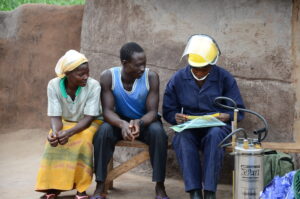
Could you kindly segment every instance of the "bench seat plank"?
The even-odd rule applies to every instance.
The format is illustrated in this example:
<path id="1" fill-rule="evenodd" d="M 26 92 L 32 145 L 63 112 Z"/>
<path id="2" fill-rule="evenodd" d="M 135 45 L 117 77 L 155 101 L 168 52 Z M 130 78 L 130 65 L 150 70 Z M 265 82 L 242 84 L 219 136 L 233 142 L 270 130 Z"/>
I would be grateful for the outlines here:
<path id="1" fill-rule="evenodd" d="M 287 153 L 300 153 L 300 144 L 296 143 L 287 143 L 269 142 L 262 142 L 262 148 L 266 149 L 270 149 L 279 151 Z M 226 151 L 228 152 L 232 152 L 232 147 L 226 147 Z"/>

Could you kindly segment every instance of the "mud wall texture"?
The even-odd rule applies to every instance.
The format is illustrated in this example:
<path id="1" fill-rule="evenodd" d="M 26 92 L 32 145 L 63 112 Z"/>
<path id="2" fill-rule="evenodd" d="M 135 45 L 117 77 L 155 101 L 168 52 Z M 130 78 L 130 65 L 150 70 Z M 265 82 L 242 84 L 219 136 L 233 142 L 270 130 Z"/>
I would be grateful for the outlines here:
<path id="1" fill-rule="evenodd" d="M 270 124 L 269 141 L 282 142 L 300 141 L 300 43 L 299 0 L 250 0 L 212 0 L 163 0 L 87 0 L 83 12 L 83 6 L 74 6 L 24 5 L 11 12 L 0 12 L 0 129 L 12 128 L 20 128 L 49 127 L 49 121 L 46 115 L 46 89 L 48 81 L 55 76 L 54 67 L 60 56 L 68 49 L 80 49 L 90 60 L 91 76 L 99 80 L 100 73 L 106 69 L 120 64 L 119 57 L 119 49 L 125 43 L 131 41 L 138 42 L 145 50 L 147 54 L 148 66 L 159 74 L 161 82 L 160 88 L 161 98 L 166 84 L 173 73 L 187 63 L 179 60 L 189 35 L 203 33 L 213 36 L 219 44 L 222 54 L 218 64 L 231 72 L 236 78 L 247 107 L 264 115 Z M 178 170 L 174 154 L 171 150 L 168 159 L 168 176 L 173 176 Z M 260 126 L 259 121 L 249 115 L 240 125 L 250 130 Z M 119 148 L 115 157 L 117 161 L 123 161 L 137 151 Z M 151 173 L 149 161 L 139 172 Z M 233 165 L 226 164 L 225 171 Z M 168 131 L 171 140 L 173 133 Z"/>
<path id="2" fill-rule="evenodd" d="M 57 61 L 68 49 L 80 49 L 81 26 L 84 6 L 54 6 L 38 4 L 28 4 L 9 12 L 0 12 L 0 122 L 0 129 L 13 128 L 24 128 L 49 127 L 49 120 L 46 115 L 47 103 L 46 88 L 49 80 L 55 77 L 54 68 Z"/>
<path id="3" fill-rule="evenodd" d="M 167 0 L 163 1 L 157 0 L 89 0 L 85 6 L 81 39 L 81 50 L 90 60 L 91 75 L 98 80 L 100 75 L 103 70 L 120 64 L 119 55 L 119 49 L 125 42 L 134 41 L 138 43 L 145 49 L 147 56 L 147 65 L 159 74 L 161 82 L 160 87 L 161 100 L 166 83 L 174 72 L 187 63 L 179 60 L 189 36 L 197 33 L 203 33 L 213 36 L 220 46 L 222 54 L 218 64 L 232 73 L 236 78 L 247 108 L 261 113 L 268 120 L 270 127 L 270 132 L 267 140 L 278 142 L 293 142 L 300 130 L 295 128 L 295 121 L 299 120 L 299 99 L 296 87 L 300 79 L 299 66 L 295 61 L 296 56 L 299 52 L 299 45 L 296 51 L 294 49 L 297 42 L 294 38 L 297 34 L 293 27 L 299 23 L 299 17 L 293 17 L 295 13 L 299 16 L 299 10 L 295 11 L 294 7 L 299 5 L 299 1 L 285 0 L 274 1 L 270 0 L 254 0 L 250 1 L 244 0 L 219 1 L 203 0 Z M 260 122 L 254 117 L 248 115 L 240 125 L 250 131 L 261 126 Z M 130 156 L 131 151 L 120 149 L 116 154 L 116 160 L 124 159 L 124 153 Z M 174 161 L 174 154 L 170 152 L 169 161 Z M 168 167 L 177 167 L 169 162 Z M 173 133 L 168 131 L 171 138 Z"/>
<path id="4" fill-rule="evenodd" d="M 92 0 L 86 2 L 83 24 L 81 42 L 81 51 L 85 53 L 91 61 L 91 70 L 94 77 L 99 80 L 100 73 L 105 69 L 120 64 L 119 57 L 119 48 L 128 41 L 136 41 L 144 48 L 147 54 L 147 66 L 159 73 L 161 82 L 160 92 L 162 97 L 166 83 L 174 72 L 185 65 L 184 61 L 179 60 L 189 36 L 196 33 L 204 33 L 213 36 L 219 44 L 222 54 L 218 64 L 231 72 L 236 78 L 247 107 L 264 115 L 271 125 L 269 141 L 293 141 L 295 113 L 295 105 L 296 101 L 292 75 L 295 70 L 292 53 L 292 26 L 291 22 L 293 1 L 243 1 L 237 0 L 231 1 L 189 0 L 185 1 L 177 0 L 167 0 L 163 1 L 155 0 L 146 1 L 130 0 L 104 0 L 98 1 Z M 256 127 L 260 127 L 259 121 L 249 116 L 241 125 L 251 130 Z"/>
<path id="5" fill-rule="evenodd" d="M 294 80 L 294 87 L 296 94 L 295 114 L 294 129 L 294 133 L 296 142 L 299 143 L 300 141 L 300 33 L 300 4 L 300 0 L 294 0 L 293 2 L 293 6 L 292 27 L 292 50 L 295 69 L 292 75 L 292 79 Z M 294 157 L 296 164 L 299 169 L 300 161 L 300 154 L 295 154 Z"/>

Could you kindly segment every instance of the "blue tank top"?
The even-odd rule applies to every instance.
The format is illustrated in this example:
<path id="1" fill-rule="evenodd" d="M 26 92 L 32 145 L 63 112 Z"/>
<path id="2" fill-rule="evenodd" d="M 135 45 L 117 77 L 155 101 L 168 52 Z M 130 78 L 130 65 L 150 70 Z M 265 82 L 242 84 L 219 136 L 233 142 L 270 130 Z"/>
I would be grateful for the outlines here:
<path id="1" fill-rule="evenodd" d="M 149 91 L 148 73 L 149 69 L 147 68 L 146 67 L 145 71 L 142 76 L 138 79 L 136 79 L 132 87 L 132 91 L 128 91 L 124 89 L 123 84 L 121 80 L 121 72 L 122 68 L 120 67 L 114 67 L 109 70 L 111 70 L 112 78 L 112 91 L 114 96 L 115 104 L 115 112 L 121 116 L 124 116 L 131 119 L 138 119 L 142 117 L 142 116 L 146 114 L 146 101 Z"/>

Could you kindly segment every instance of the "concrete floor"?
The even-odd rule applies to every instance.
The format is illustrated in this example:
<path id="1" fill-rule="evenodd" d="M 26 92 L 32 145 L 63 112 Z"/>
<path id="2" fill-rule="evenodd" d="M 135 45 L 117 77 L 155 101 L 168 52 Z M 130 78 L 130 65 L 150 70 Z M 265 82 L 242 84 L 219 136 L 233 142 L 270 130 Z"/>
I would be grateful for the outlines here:
<path id="1" fill-rule="evenodd" d="M 23 129 L 23 130 L 0 132 L 0 138 L 1 142 L 0 147 L 0 189 L 0 199 L 17 198 L 33 199 L 38 198 L 42 195 L 34 191 L 34 185 L 40 158 L 42 154 L 47 131 L 39 129 Z M 154 184 L 151 182 L 150 177 L 137 175 L 132 173 L 127 173 L 118 178 L 114 183 L 114 189 L 109 192 L 109 199 L 115 199 L 119 198 L 126 199 L 154 198 Z M 170 179 L 166 179 L 166 189 L 168 194 L 171 199 L 188 199 L 189 195 L 184 192 L 184 186 L 182 180 Z M 218 188 L 217 198 L 228 199 L 232 198 L 231 195 L 231 186 L 225 185 L 220 185 Z M 61 194 L 60 199 L 69 199 L 74 198 L 75 191 L 69 191 Z M 93 183 L 86 193 L 92 194 L 95 187 L 95 183 Z"/>

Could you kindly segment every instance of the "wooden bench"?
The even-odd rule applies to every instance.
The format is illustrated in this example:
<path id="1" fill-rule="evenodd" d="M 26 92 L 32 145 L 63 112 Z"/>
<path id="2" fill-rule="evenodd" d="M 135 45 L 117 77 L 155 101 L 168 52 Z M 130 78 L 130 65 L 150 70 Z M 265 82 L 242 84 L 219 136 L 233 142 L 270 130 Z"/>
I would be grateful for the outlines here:
<path id="1" fill-rule="evenodd" d="M 287 143 L 269 142 L 262 142 L 262 148 L 266 149 L 270 149 L 279 151 L 287 153 L 300 153 L 300 144 L 298 143 Z M 232 148 L 230 147 L 226 147 L 226 151 L 229 152 L 233 151 L 232 150 Z"/>
<path id="2" fill-rule="evenodd" d="M 287 153 L 300 153 L 300 143 L 284 143 L 268 142 L 262 142 L 262 147 L 268 149 L 272 149 Z"/>
<path id="3" fill-rule="evenodd" d="M 134 140 L 136 141 L 130 142 L 132 141 L 126 141 L 122 140 L 117 143 L 116 146 L 123 147 L 131 147 L 144 149 L 144 150 L 135 155 L 125 162 L 114 168 L 113 165 L 113 157 L 110 161 L 108 167 L 108 173 L 105 184 L 105 191 L 107 194 L 108 189 L 112 189 L 113 187 L 113 180 L 120 176 L 121 175 L 136 167 L 146 161 L 150 159 L 148 148 L 148 145 L 140 141 Z"/>
<path id="4" fill-rule="evenodd" d="M 131 147 L 144 149 L 144 150 L 135 155 L 125 162 L 114 168 L 113 165 L 113 159 L 109 162 L 108 169 L 108 173 L 105 184 L 105 192 L 107 193 L 108 189 L 112 189 L 113 187 L 113 180 L 125 173 L 141 164 L 147 160 L 151 159 L 150 158 L 148 149 L 148 145 L 140 141 L 126 141 L 122 140 L 117 143 L 116 146 L 123 147 Z M 300 153 L 300 144 L 296 143 L 285 143 L 267 142 L 263 142 L 261 147 L 268 149 L 272 149 L 288 153 Z M 226 147 L 226 151 L 231 152 L 233 148 L 229 147 Z M 168 149 L 170 149 L 170 146 L 168 146 Z"/>

